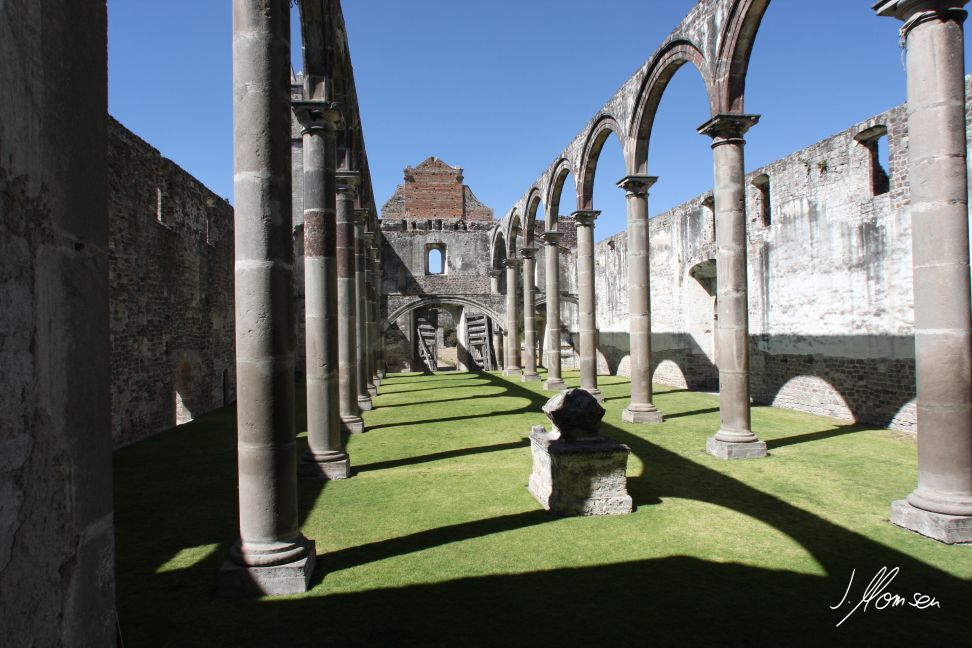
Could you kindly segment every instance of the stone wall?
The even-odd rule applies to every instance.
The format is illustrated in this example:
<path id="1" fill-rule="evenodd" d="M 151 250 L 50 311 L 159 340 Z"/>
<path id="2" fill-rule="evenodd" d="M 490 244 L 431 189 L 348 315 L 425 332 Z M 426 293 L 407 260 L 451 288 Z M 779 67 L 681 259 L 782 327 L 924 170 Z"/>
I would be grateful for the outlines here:
<path id="1" fill-rule="evenodd" d="M 902 106 L 869 119 L 815 145 L 747 174 L 748 250 L 752 393 L 754 401 L 905 430 L 914 430 L 914 368 L 910 214 L 908 206 L 906 114 Z M 660 383 L 712 390 L 719 388 L 714 340 L 716 275 L 712 194 L 697 197 L 651 220 L 651 279 L 654 379 Z M 599 242 L 595 251 L 600 363 L 601 372 L 628 374 L 626 233 Z M 875 138 L 886 132 L 890 183 L 876 164 Z"/>
<path id="2" fill-rule="evenodd" d="M 233 292 L 233 210 L 229 204 L 116 121 L 110 119 L 108 136 L 109 192 L 109 261 L 111 300 L 112 430 L 116 444 L 130 443 L 235 401 L 235 370 Z"/>
<path id="3" fill-rule="evenodd" d="M 0 201 L 0 639 L 1 646 L 107 646 L 115 644 L 108 300 L 108 226 L 106 214 L 106 4 L 57 0 L 6 0 L 0 3 Z"/>
<path id="4" fill-rule="evenodd" d="M 477 221 L 493 221 L 493 211 L 478 201 L 469 187 L 463 184 L 463 170 L 458 167 L 452 167 L 436 157 L 430 157 L 415 167 L 406 167 L 404 171 L 404 181 L 381 209 L 382 219 L 387 220 L 402 218 L 417 219 L 459 219 Z"/>

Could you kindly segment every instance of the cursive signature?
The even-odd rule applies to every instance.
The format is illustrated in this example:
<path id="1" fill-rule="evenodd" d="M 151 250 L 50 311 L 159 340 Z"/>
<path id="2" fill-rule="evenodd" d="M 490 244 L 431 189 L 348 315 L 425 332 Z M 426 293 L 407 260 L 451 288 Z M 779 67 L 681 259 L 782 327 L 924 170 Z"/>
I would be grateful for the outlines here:
<path id="1" fill-rule="evenodd" d="M 902 596 L 885 591 L 900 571 L 897 566 L 890 570 L 886 567 L 882 567 L 875 575 L 865 589 L 859 601 L 849 600 L 850 593 L 854 580 L 856 570 L 852 570 L 849 582 L 842 598 L 836 605 L 830 606 L 830 610 L 837 610 L 846 605 L 853 605 L 850 611 L 836 624 L 837 628 L 859 609 L 863 608 L 863 612 L 867 611 L 868 607 L 873 604 L 874 609 L 879 610 L 903 606 L 908 606 L 923 610 L 932 607 L 942 608 L 940 603 L 935 597 L 917 592 L 913 594 L 910 600 Z"/>

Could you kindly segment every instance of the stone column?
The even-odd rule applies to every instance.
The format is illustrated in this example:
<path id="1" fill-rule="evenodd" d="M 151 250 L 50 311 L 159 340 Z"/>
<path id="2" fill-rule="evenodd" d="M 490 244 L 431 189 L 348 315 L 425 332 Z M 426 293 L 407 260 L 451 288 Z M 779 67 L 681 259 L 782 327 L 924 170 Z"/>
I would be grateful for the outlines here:
<path id="1" fill-rule="evenodd" d="M 375 392 L 372 396 L 377 395 L 377 388 L 380 387 L 381 377 L 379 373 L 380 337 L 379 327 L 380 323 L 378 307 L 378 292 L 380 285 L 379 249 L 377 245 L 377 233 L 373 233 L 368 252 L 368 272 L 369 326 L 370 354 L 369 358 L 370 366 L 371 383 L 375 386 Z"/>
<path id="2" fill-rule="evenodd" d="M 604 399 L 597 386 L 597 361 L 596 350 L 597 344 L 595 287 L 594 274 L 594 223 L 600 211 L 575 211 L 572 216 L 576 223 L 577 251 L 577 277 L 579 312 L 579 358 L 581 378 L 580 387 L 589 392 L 600 401 Z"/>
<path id="3" fill-rule="evenodd" d="M 363 294 L 363 305 L 365 337 L 364 352 L 364 371 L 366 378 L 366 386 L 368 395 L 372 398 L 377 396 L 377 386 L 375 382 L 374 357 L 375 336 L 374 331 L 374 313 L 372 256 L 371 251 L 373 247 L 374 233 L 366 229 L 363 233 L 363 249 L 362 253 L 364 269 Z"/>
<path id="4" fill-rule="evenodd" d="M 492 269 L 488 271 L 488 275 L 490 279 L 490 289 L 493 294 L 500 294 L 500 278 L 504 271 Z"/>
<path id="5" fill-rule="evenodd" d="M 622 420 L 632 423 L 661 423 L 664 417 L 653 403 L 651 364 L 650 260 L 649 225 L 647 203 L 648 190 L 658 180 L 655 176 L 631 175 L 616 183 L 626 193 L 627 223 L 627 251 L 629 307 L 631 402 L 622 412 Z"/>
<path id="6" fill-rule="evenodd" d="M 720 393 L 720 429 L 707 443 L 707 451 L 714 456 L 725 459 L 763 457 L 766 453 L 766 445 L 751 432 L 750 413 L 747 248 L 744 170 L 744 133 L 759 120 L 758 115 L 718 114 L 699 128 L 699 132 L 712 138 L 715 183 L 714 190 L 717 254 L 717 288 L 718 322 L 716 332 Z"/>
<path id="7" fill-rule="evenodd" d="M 540 235 L 546 246 L 545 254 L 546 308 L 546 329 L 547 333 L 546 364 L 548 372 L 548 378 L 544 384 L 544 389 L 548 391 L 559 391 L 567 387 L 562 379 L 561 362 L 561 342 L 559 244 L 562 234 L 558 231 L 547 231 Z"/>
<path id="8" fill-rule="evenodd" d="M 300 477 L 315 479 L 341 479 L 350 477 L 350 460 L 342 445 L 338 399 L 337 304 L 337 277 L 335 269 L 336 198 L 335 189 L 335 125 L 341 117 L 334 104 L 324 101 L 302 101 L 293 103 L 294 112 L 302 126 L 305 287 L 307 414 L 308 449 L 302 458 L 299 468 Z"/>
<path id="9" fill-rule="evenodd" d="M 917 488 L 904 500 L 892 503 L 891 522 L 946 543 L 972 542 L 972 339 L 970 335 L 970 288 L 964 76 L 964 0 L 901 0 L 897 2 L 886 0 L 874 5 L 879 14 L 905 20 L 902 31 L 906 44 L 909 151 L 908 170 L 911 187 L 917 408 L 918 470 Z"/>
<path id="10" fill-rule="evenodd" d="M 229 596 L 296 593 L 306 591 L 315 563 L 315 542 L 304 537 L 298 529 L 294 364 L 293 270 L 290 163 L 290 9 L 287 0 L 233 0 L 233 29 L 236 359 L 240 537 L 230 550 L 230 559 L 221 567 L 219 593 Z"/>
<path id="11" fill-rule="evenodd" d="M 356 312 L 357 308 L 354 207 L 359 177 L 356 172 L 338 172 L 336 185 L 337 197 L 337 213 L 336 253 L 338 297 L 338 356 L 340 416 L 344 429 L 351 433 L 360 433 L 364 431 L 358 403 L 357 368 L 357 329 Z"/>
<path id="12" fill-rule="evenodd" d="M 367 412 L 373 408 L 370 392 L 373 387 L 370 382 L 367 354 L 368 354 L 367 293 L 366 279 L 367 270 L 365 228 L 370 212 L 366 209 L 355 209 L 354 228 L 356 329 L 356 342 L 355 346 L 356 362 L 356 380 L 358 408 Z"/>
<path id="13" fill-rule="evenodd" d="M 520 346 L 518 338 L 517 303 L 517 272 L 521 260 L 514 258 L 509 258 L 504 261 L 507 276 L 506 323 L 507 330 L 505 342 L 505 361 L 504 376 L 521 375 L 520 362 Z"/>
<path id="14" fill-rule="evenodd" d="M 500 331 L 498 322 L 494 324 L 492 335 L 493 333 L 493 345 L 495 358 L 497 366 L 497 370 L 503 370 L 505 367 L 505 362 L 506 358 L 505 353 L 505 333 Z"/>
<path id="15" fill-rule="evenodd" d="M 535 281 L 536 248 L 530 247 L 525 247 L 520 250 L 523 259 L 522 263 L 523 269 L 523 311 L 524 333 L 524 351 L 523 360 L 524 364 L 522 381 L 526 382 L 539 381 L 541 377 L 537 371 L 537 362 L 536 349 L 537 345 L 536 326 Z"/>

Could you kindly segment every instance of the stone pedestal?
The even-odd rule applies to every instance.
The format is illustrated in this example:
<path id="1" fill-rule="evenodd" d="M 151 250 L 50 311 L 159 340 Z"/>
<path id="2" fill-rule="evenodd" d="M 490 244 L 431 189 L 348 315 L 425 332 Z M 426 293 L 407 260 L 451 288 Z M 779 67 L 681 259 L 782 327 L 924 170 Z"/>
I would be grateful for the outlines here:
<path id="1" fill-rule="evenodd" d="M 767 447 L 764 441 L 734 442 L 730 442 L 724 441 L 716 437 L 712 437 L 707 440 L 706 449 L 709 454 L 721 459 L 747 459 L 763 457 L 767 455 Z"/>
<path id="2" fill-rule="evenodd" d="M 925 536 L 947 544 L 972 543 L 972 517 L 947 515 L 924 510 L 913 506 L 906 500 L 892 501 L 890 521 L 894 524 Z"/>
<path id="3" fill-rule="evenodd" d="M 363 418 L 356 416 L 349 416 L 347 417 L 341 416 L 341 425 L 344 431 L 351 434 L 359 434 L 364 432 Z"/>
<path id="4" fill-rule="evenodd" d="M 631 423 L 643 424 L 654 423 L 661 423 L 664 419 L 662 412 L 657 409 L 653 404 L 647 404 L 637 405 L 633 403 L 622 411 L 621 417 L 623 421 Z"/>
<path id="5" fill-rule="evenodd" d="M 626 466 L 630 449 L 624 444 L 602 437 L 567 442 L 550 433 L 542 426 L 535 426 L 530 436 L 533 459 L 533 468 L 528 487 L 529 491 L 546 510 L 562 515 L 582 515 L 586 516 L 627 514 L 633 510 L 633 502 L 626 489 Z"/>
<path id="6" fill-rule="evenodd" d="M 243 565 L 232 558 L 224 561 L 219 574 L 218 585 L 219 596 L 236 598 L 243 597 L 257 597 L 265 595 L 287 595 L 306 591 L 309 587 L 316 561 L 315 544 L 314 540 L 305 540 L 303 556 L 297 560 L 280 564 L 258 565 Z M 239 548 L 234 546 L 233 553 Z"/>
<path id="7" fill-rule="evenodd" d="M 298 478 L 309 480 L 327 480 L 346 479 L 351 477 L 351 466 L 349 457 L 343 453 L 337 454 L 333 457 L 323 456 L 315 456 L 314 453 L 308 452 L 302 458 L 298 466 Z"/>

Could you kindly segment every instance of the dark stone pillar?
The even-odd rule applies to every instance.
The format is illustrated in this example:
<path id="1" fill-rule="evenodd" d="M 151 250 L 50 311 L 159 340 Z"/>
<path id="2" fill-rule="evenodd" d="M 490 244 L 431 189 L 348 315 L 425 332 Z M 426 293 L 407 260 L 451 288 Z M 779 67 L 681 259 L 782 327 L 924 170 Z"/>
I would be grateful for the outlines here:
<path id="1" fill-rule="evenodd" d="M 660 423 L 663 419 L 662 414 L 653 403 L 651 367 L 650 259 L 649 225 L 647 204 L 648 190 L 657 181 L 657 177 L 631 175 L 619 181 L 618 186 L 626 192 L 627 222 L 627 251 L 629 306 L 631 402 L 622 412 L 622 420 L 633 423 Z"/>
<path id="2" fill-rule="evenodd" d="M 368 352 L 368 371 L 370 378 L 369 383 L 373 386 L 369 390 L 371 397 L 377 396 L 381 379 L 378 373 L 379 323 L 377 305 L 377 294 L 379 278 L 378 259 L 378 249 L 376 245 L 376 232 L 366 232 L 366 275 L 369 347 Z"/>
<path id="3" fill-rule="evenodd" d="M 231 596 L 305 592 L 315 563 L 314 542 L 303 537 L 298 528 L 294 401 L 294 329 L 292 273 L 290 123 L 290 8 L 287 0 L 233 0 L 234 157 L 235 161 L 235 278 L 240 535 L 220 573 L 220 593 Z"/>
<path id="4" fill-rule="evenodd" d="M 336 185 L 337 197 L 337 219 L 336 250 L 338 285 L 338 308 L 339 400 L 342 425 L 349 433 L 360 433 L 364 431 L 358 403 L 357 357 L 357 306 L 354 208 L 359 176 L 354 172 L 338 172 Z"/>
<path id="5" fill-rule="evenodd" d="M 523 260 L 523 307 L 524 337 L 523 372 L 521 380 L 525 382 L 541 380 L 537 369 L 537 358 L 536 351 L 537 345 L 536 324 L 535 287 L 535 258 L 536 248 L 526 247 L 520 250 Z"/>
<path id="6" fill-rule="evenodd" d="M 894 16 L 905 21 L 902 33 L 906 41 L 909 150 L 908 170 L 911 187 L 918 447 L 918 485 L 906 500 L 893 502 L 891 522 L 943 542 L 972 542 L 972 343 L 970 313 L 969 227 L 968 223 L 964 63 L 964 0 L 886 0 L 874 6 L 881 15 Z"/>
<path id="7" fill-rule="evenodd" d="M 308 449 L 302 458 L 299 470 L 301 477 L 315 479 L 342 479 L 350 476 L 350 460 L 342 444 L 339 409 L 337 334 L 337 278 L 335 266 L 336 207 L 335 178 L 336 155 L 334 126 L 341 118 L 334 104 L 324 101 L 294 101 L 294 111 L 303 128 L 303 198 L 305 289 L 307 414 Z"/>
<path id="8" fill-rule="evenodd" d="M 546 310 L 546 333 L 547 337 L 546 358 L 548 377 L 544 384 L 544 389 L 548 391 L 560 391 L 566 387 L 562 377 L 561 354 L 561 343 L 559 242 L 562 235 L 559 231 L 546 231 L 540 236 L 546 245 L 545 254 Z"/>
<path id="9" fill-rule="evenodd" d="M 720 391 L 720 430 L 707 442 L 707 451 L 714 456 L 725 459 L 762 457 L 766 455 L 766 445 L 751 431 L 750 412 L 749 355 L 746 213 L 745 208 L 744 133 L 759 120 L 757 115 L 719 114 L 699 128 L 699 132 L 712 138 L 715 183 L 714 192 L 717 247 L 717 288 L 718 322 L 716 333 Z"/>
<path id="10" fill-rule="evenodd" d="M 518 309 L 517 298 L 517 277 L 520 261 L 514 258 L 510 258 L 505 261 L 507 276 L 507 295 L 506 304 L 507 308 L 506 321 L 507 332 L 505 338 L 505 367 L 503 373 L 508 376 L 515 375 L 521 375 L 520 362 L 520 346 L 518 338 L 518 328 L 517 313 Z"/>
<path id="11" fill-rule="evenodd" d="M 367 255 L 366 226 L 370 213 L 369 209 L 356 209 L 355 213 L 354 238 L 355 262 L 355 282 L 356 330 L 357 336 L 355 349 L 356 357 L 356 380 L 358 405 L 361 410 L 368 411 L 372 409 L 371 392 L 374 388 L 370 381 L 368 354 L 369 348 L 367 293 Z"/>
<path id="12" fill-rule="evenodd" d="M 597 386 L 597 358 L 596 353 L 597 343 L 594 265 L 594 223 L 600 211 L 575 211 L 572 216 L 576 223 L 577 251 L 577 278 L 579 313 L 579 335 L 580 387 L 593 395 L 600 402 L 603 397 Z"/>

